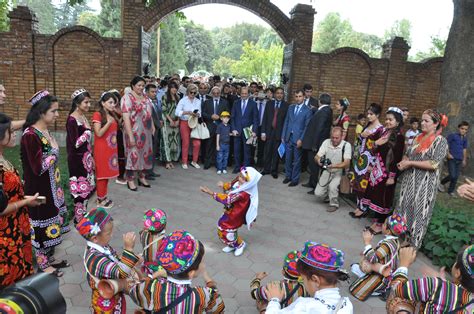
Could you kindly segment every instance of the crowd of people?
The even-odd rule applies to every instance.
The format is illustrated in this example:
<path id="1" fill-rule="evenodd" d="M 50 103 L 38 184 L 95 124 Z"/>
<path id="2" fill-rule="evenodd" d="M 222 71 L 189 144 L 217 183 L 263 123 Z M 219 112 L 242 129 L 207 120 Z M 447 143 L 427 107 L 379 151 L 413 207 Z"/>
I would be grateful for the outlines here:
<path id="1" fill-rule="evenodd" d="M 401 306 L 414 308 L 414 302 L 420 302 L 425 313 L 458 312 L 469 308 L 474 294 L 474 245 L 463 248 L 452 270 L 452 281 L 436 278 L 407 279 L 408 269 L 420 247 L 430 221 L 437 192 L 450 182 L 448 193 L 453 196 L 461 167 L 467 164 L 467 122 L 460 123 L 457 131 L 446 138 L 441 134 L 448 121 L 446 116 L 433 109 L 424 110 L 420 120 L 409 117 L 409 109 L 392 106 L 385 110 L 377 103 L 371 103 L 366 112 L 358 114 L 354 142 L 350 144 L 350 100 L 342 98 L 334 102 L 330 94 L 322 93 L 315 99 L 311 85 L 307 84 L 293 93 L 293 104 L 287 102 L 284 88 L 271 86 L 264 88 L 260 83 L 232 83 L 215 76 L 205 82 L 175 75 L 160 80 L 136 75 L 124 90 L 105 90 L 97 101 L 91 121 L 87 117 L 92 105 L 92 96 L 83 88 L 71 92 L 71 105 L 66 124 L 67 163 L 69 170 L 69 192 L 73 199 L 74 226 L 87 242 L 84 263 L 92 293 L 91 307 L 95 313 L 125 313 L 125 292 L 146 312 L 199 313 L 221 313 L 225 307 L 216 284 L 209 275 L 202 260 L 205 253 L 205 245 L 184 229 L 165 234 L 167 217 L 163 210 L 151 209 L 145 213 L 140 239 L 144 253 L 143 260 L 134 251 L 136 236 L 132 231 L 124 235 L 123 255 L 119 255 L 109 244 L 113 230 L 113 219 L 107 211 L 115 205 L 107 190 L 110 179 L 132 191 L 149 187 L 160 175 L 154 169 L 161 164 L 170 172 L 178 162 L 185 171 L 190 166 L 208 171 L 214 166 L 217 176 L 226 174 L 229 166 L 237 177 L 230 182 L 218 182 L 223 192 L 215 192 L 204 186 L 200 189 L 224 206 L 224 212 L 218 223 L 217 237 L 225 244 L 224 252 L 240 256 L 247 244 L 238 234 L 238 228 L 245 224 L 250 229 L 257 216 L 259 179 L 264 175 L 280 176 L 280 162 L 284 162 L 283 183 L 289 187 L 297 186 L 304 171 L 309 172 L 309 180 L 301 185 L 311 189 L 307 192 L 328 204 L 327 213 L 338 211 L 340 190 L 356 193 L 358 207 L 349 215 L 355 219 L 371 218 L 373 222 L 362 231 L 364 246 L 361 262 L 350 266 L 357 278 L 348 289 L 356 299 L 363 301 L 376 294 L 387 300 L 388 311 Z M 32 274 L 34 259 L 39 270 L 61 277 L 69 261 L 55 259 L 55 248 L 70 229 L 59 167 L 59 145 L 51 133 L 59 114 L 58 98 L 42 89 L 29 99 L 31 107 L 25 120 L 14 121 L 0 112 L 0 176 L 2 184 L 0 203 L 0 287 L 5 287 Z M 350 278 L 344 268 L 344 252 L 328 245 L 309 241 L 298 251 L 292 251 L 284 257 L 281 281 L 261 285 L 267 273 L 258 273 L 250 283 L 251 295 L 262 313 L 353 313 L 352 302 L 339 291 L 336 282 Z M 2 153 L 15 145 L 16 130 L 22 129 L 20 144 L 23 180 L 13 166 Z M 469 181 L 458 188 L 459 195 L 474 202 L 474 183 Z M 119 287 L 112 295 L 106 295 L 103 288 L 109 279 Z M 201 275 L 206 283 L 206 287 L 192 287 L 191 280 Z M 447 156 L 449 175 L 440 181 L 442 165 Z M 6 102 L 6 89 L 0 84 L 0 105 Z M 371 242 L 377 233 L 385 237 L 373 248 Z M 95 206 L 89 206 L 88 202 L 95 193 L 97 197 Z M 397 184 L 400 192 L 396 203 Z"/>

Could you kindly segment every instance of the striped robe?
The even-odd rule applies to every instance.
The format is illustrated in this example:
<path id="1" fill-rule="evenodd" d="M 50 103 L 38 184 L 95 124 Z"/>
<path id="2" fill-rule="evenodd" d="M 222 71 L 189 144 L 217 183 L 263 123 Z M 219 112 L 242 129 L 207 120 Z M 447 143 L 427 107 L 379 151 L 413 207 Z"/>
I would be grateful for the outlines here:
<path id="1" fill-rule="evenodd" d="M 389 287 L 392 277 L 390 276 L 385 278 L 377 272 L 372 272 L 355 280 L 349 288 L 352 295 L 360 301 L 365 301 L 373 292 L 382 293 Z M 380 263 L 381 264 L 387 264 L 397 252 L 399 244 L 398 237 L 388 236 L 380 242 L 375 250 L 371 247 L 367 246 L 363 253 L 365 259 L 372 264 Z M 392 261 L 389 266 L 393 270 L 397 268 L 398 260 L 398 255 Z"/>
<path id="2" fill-rule="evenodd" d="M 287 295 L 289 295 L 297 285 L 299 286 L 297 291 L 293 295 L 287 302 L 288 303 L 281 305 L 284 307 L 288 306 L 296 300 L 299 296 L 307 297 L 308 295 L 303 285 L 298 282 L 298 280 L 284 278 L 280 281 L 282 288 L 283 286 L 284 294 L 282 300 L 286 299 Z M 250 293 L 252 298 L 258 302 L 263 302 L 267 303 L 269 301 L 264 291 L 265 286 L 261 286 L 261 281 L 255 278 L 250 284 L 250 288 L 251 292 Z"/>
<path id="3" fill-rule="evenodd" d="M 148 279 L 132 286 L 129 291 L 130 298 L 139 306 L 148 311 L 158 311 L 171 303 L 188 289 L 193 290 L 189 296 L 173 308 L 168 311 L 167 314 L 183 314 L 212 313 L 223 313 L 225 307 L 222 299 L 215 286 L 203 287 L 192 287 L 189 280 L 179 280 L 169 277 L 168 278 Z"/>

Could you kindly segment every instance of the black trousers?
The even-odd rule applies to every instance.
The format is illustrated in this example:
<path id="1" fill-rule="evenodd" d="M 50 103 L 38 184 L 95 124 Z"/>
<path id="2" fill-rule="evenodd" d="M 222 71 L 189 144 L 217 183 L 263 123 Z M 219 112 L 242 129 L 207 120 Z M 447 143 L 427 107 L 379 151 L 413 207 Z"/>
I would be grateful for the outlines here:
<path id="1" fill-rule="evenodd" d="M 307 158 L 308 168 L 310 173 L 310 177 L 308 183 L 309 184 L 314 188 L 315 188 L 318 182 L 320 169 L 319 165 L 318 165 L 314 159 L 317 153 L 311 150 L 306 150 L 306 154 L 304 154 Z"/>
<path id="2" fill-rule="evenodd" d="M 204 168 L 209 168 L 211 165 L 216 164 L 216 131 L 215 127 L 214 129 L 209 128 L 210 134 L 210 138 L 203 141 L 203 155 L 202 159 L 204 163 Z"/>
<path id="3" fill-rule="evenodd" d="M 264 172 L 278 175 L 278 166 L 280 158 L 279 154 L 278 153 L 278 148 L 281 143 L 281 140 L 273 139 L 267 139 L 264 150 Z"/>
<path id="4" fill-rule="evenodd" d="M 266 142 L 261 140 L 261 127 L 259 127 L 258 130 L 257 152 L 257 164 L 256 162 L 257 167 L 264 167 L 264 154 Z"/>

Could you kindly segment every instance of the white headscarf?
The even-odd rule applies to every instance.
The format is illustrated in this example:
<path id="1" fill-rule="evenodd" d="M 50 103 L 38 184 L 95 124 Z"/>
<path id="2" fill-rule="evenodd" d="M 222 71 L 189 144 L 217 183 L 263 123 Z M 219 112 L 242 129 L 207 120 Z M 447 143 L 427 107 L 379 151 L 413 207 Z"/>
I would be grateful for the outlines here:
<path id="1" fill-rule="evenodd" d="M 262 176 L 257 170 L 252 167 L 242 167 L 240 173 L 245 177 L 249 177 L 248 181 L 243 184 L 239 186 L 234 190 L 230 190 L 229 194 L 233 194 L 241 192 L 247 192 L 250 196 L 250 204 L 246 214 L 246 223 L 249 230 L 250 230 L 251 223 L 255 220 L 258 214 L 258 205 L 259 201 L 258 194 L 258 183 Z"/>

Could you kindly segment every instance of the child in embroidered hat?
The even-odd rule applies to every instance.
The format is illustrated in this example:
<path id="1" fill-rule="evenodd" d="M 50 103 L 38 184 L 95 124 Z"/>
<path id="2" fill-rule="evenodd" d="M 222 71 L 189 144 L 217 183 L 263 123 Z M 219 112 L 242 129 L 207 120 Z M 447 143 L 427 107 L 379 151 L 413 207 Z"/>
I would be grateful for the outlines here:
<path id="1" fill-rule="evenodd" d="M 105 209 L 99 207 L 93 209 L 82 218 L 76 226 L 77 230 L 87 241 L 87 247 L 84 256 L 84 264 L 87 274 L 87 279 L 92 290 L 92 299 L 91 306 L 93 313 L 110 314 L 115 314 L 126 313 L 126 303 L 124 294 L 120 292 L 115 295 L 109 300 L 101 296 L 97 287 L 98 280 L 103 279 L 123 279 L 129 277 L 133 268 L 139 263 L 139 257 L 133 253 L 136 237 L 135 233 L 129 232 L 123 235 L 124 249 L 122 256 L 118 256 L 114 249 L 108 244 L 112 236 L 113 226 L 113 222 L 112 218 Z"/>
<path id="2" fill-rule="evenodd" d="M 283 313 L 307 313 L 330 314 L 334 313 L 343 314 L 353 314 L 353 307 L 348 297 L 341 296 L 337 287 L 338 280 L 347 280 L 348 275 L 342 268 L 344 261 L 344 253 L 338 249 L 332 248 L 326 245 L 308 241 L 305 246 L 297 263 L 297 268 L 303 280 L 303 284 L 310 297 L 300 297 L 288 307 L 281 309 L 280 302 L 283 298 L 284 292 L 279 282 L 273 282 L 267 285 L 265 289 L 265 294 L 270 301 L 266 309 L 266 314 Z"/>
<path id="3" fill-rule="evenodd" d="M 153 208 L 146 211 L 144 215 L 144 229 L 139 232 L 140 239 L 143 249 L 143 257 L 144 263 L 143 272 L 146 274 L 151 275 L 161 269 L 156 260 L 156 254 L 161 243 L 162 239 L 165 235 L 165 231 L 167 220 L 166 213 L 160 209 Z M 166 276 L 166 272 L 161 272 L 161 274 Z"/>
<path id="4" fill-rule="evenodd" d="M 167 278 L 146 278 L 142 282 L 132 285 L 129 289 L 129 295 L 136 304 L 144 309 L 148 313 L 171 313 L 175 314 L 220 313 L 224 313 L 224 304 L 222 299 L 217 290 L 216 284 L 208 275 L 203 262 L 203 258 L 205 251 L 203 244 L 197 240 L 188 232 L 184 230 L 175 230 L 163 239 L 157 253 L 157 262 L 167 271 Z M 200 274 L 206 282 L 206 287 L 195 287 L 191 286 L 193 279 L 199 276 Z"/>
<path id="5" fill-rule="evenodd" d="M 227 245 L 223 249 L 224 253 L 229 253 L 233 251 L 235 256 L 239 256 L 243 253 L 246 243 L 240 237 L 237 231 L 244 223 L 250 231 L 251 223 L 256 219 L 258 211 L 258 183 L 262 175 L 255 169 L 251 167 L 242 167 L 240 171 L 239 176 L 229 183 L 218 182 L 218 186 L 223 188 L 224 193 L 215 193 L 206 186 L 200 187 L 201 191 L 210 195 L 217 201 L 224 205 L 224 213 L 218 221 L 218 235 L 222 242 Z"/>
<path id="6" fill-rule="evenodd" d="M 363 265 L 355 264 L 351 266 L 352 272 L 360 277 L 354 281 L 349 288 L 352 295 L 360 301 L 364 301 L 370 296 L 384 294 L 389 286 L 392 278 L 392 271 L 397 270 L 398 260 L 398 252 L 401 244 L 404 240 L 407 229 L 405 218 L 396 213 L 387 218 L 382 228 L 382 232 L 386 237 L 378 243 L 375 249 L 372 248 L 371 241 L 374 235 L 366 229 L 363 233 L 363 238 L 365 245 L 363 253 Z"/>
<path id="7" fill-rule="evenodd" d="M 451 270 L 452 280 L 446 280 L 444 270 L 439 273 L 433 274 L 434 276 L 412 280 L 408 280 L 408 267 L 415 261 L 416 255 L 414 248 L 410 247 L 400 249 L 400 267 L 393 273 L 392 288 L 392 292 L 387 303 L 387 313 L 394 314 L 393 308 L 397 306 L 397 303 L 404 302 L 413 304 L 417 301 L 421 305 L 419 313 L 460 313 L 474 313 L 474 244 L 461 249 Z"/>
<path id="8" fill-rule="evenodd" d="M 300 275 L 297 269 L 297 261 L 302 252 L 292 251 L 286 255 L 284 259 L 282 272 L 283 278 L 280 282 L 284 290 L 284 296 L 281 302 L 282 307 L 286 307 L 295 301 L 299 296 L 307 296 L 304 286 L 298 281 Z M 264 308 L 269 301 L 265 293 L 265 286 L 261 287 L 261 280 L 268 275 L 264 271 L 256 274 L 250 285 L 251 293 L 252 298 L 256 300 L 260 311 Z"/>

